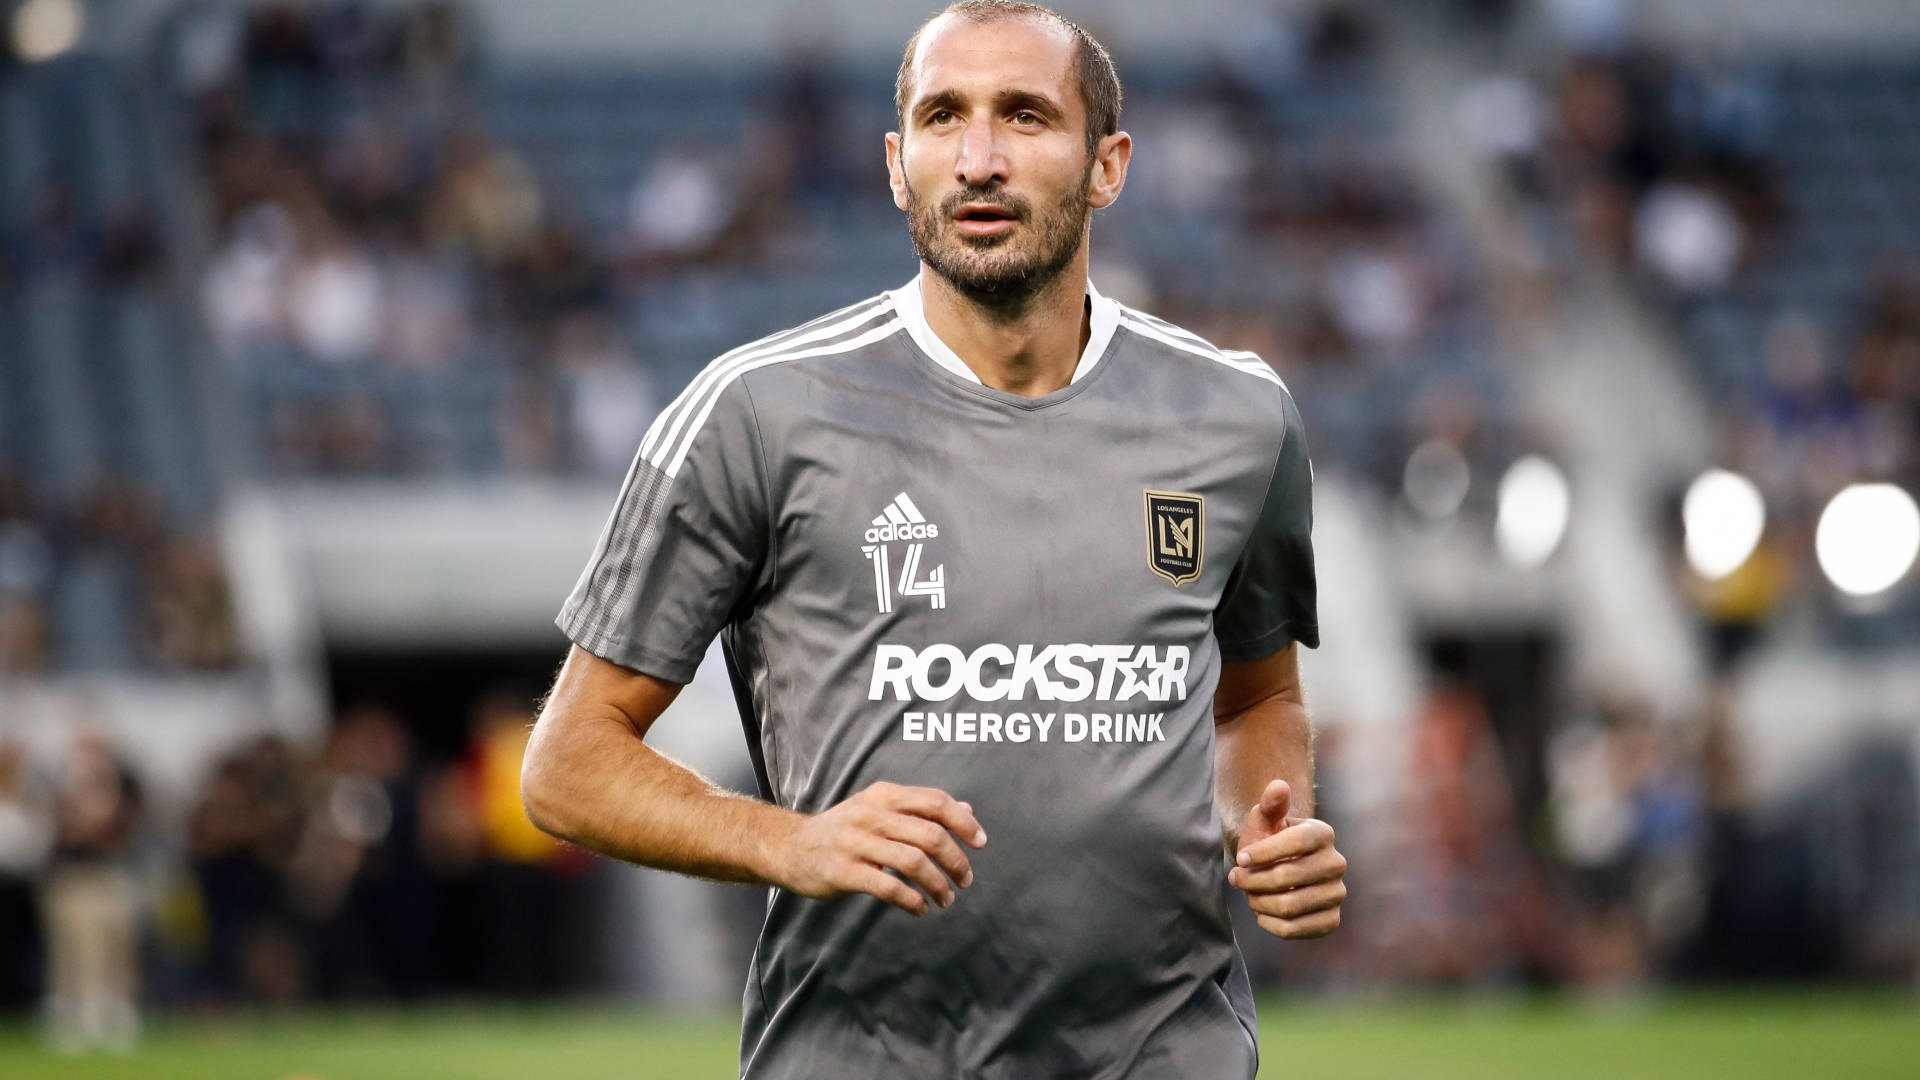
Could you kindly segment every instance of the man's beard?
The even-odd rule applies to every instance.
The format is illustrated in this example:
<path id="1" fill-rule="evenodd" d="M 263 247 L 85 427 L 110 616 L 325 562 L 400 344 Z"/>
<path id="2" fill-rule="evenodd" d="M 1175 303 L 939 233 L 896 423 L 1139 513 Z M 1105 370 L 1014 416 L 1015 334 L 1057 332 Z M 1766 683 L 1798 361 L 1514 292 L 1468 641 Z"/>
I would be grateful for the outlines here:
<path id="1" fill-rule="evenodd" d="M 1036 220 L 1031 201 L 1009 193 L 999 184 L 971 186 L 952 193 L 937 206 L 926 205 L 907 185 L 909 234 L 918 257 L 964 296 L 986 311 L 1007 318 L 1018 316 L 1071 265 L 1083 239 L 1091 209 L 1086 190 L 1093 166 L 1091 161 L 1079 184 L 1070 188 Z M 969 202 L 995 205 L 1014 216 L 1015 226 L 1002 234 L 971 238 L 957 231 L 955 213 Z"/>

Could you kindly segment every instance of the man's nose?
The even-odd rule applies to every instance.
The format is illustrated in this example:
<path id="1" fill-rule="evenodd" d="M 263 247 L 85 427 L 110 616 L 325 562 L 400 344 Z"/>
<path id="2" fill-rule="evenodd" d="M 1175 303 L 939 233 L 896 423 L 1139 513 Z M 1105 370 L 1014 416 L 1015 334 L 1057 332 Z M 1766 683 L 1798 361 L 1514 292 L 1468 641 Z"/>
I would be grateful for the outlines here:
<path id="1" fill-rule="evenodd" d="M 970 122 L 962 135 L 959 154 L 956 164 L 956 179 L 968 186 L 982 186 L 994 181 L 1004 182 L 1007 178 L 1006 165 L 991 119 Z"/>

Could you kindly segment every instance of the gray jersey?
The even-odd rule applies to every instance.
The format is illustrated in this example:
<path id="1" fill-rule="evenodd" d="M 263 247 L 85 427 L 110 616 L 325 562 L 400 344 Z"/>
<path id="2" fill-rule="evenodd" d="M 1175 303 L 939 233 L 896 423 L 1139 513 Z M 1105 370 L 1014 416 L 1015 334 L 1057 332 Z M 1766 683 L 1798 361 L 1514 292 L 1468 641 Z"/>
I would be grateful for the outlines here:
<path id="1" fill-rule="evenodd" d="M 987 388 L 929 329 L 912 284 L 722 356 L 697 377 L 649 430 L 592 559 L 556 621 L 574 642 L 600 657 L 671 681 L 687 682 L 713 635 L 723 633 L 764 795 L 782 806 L 817 813 L 879 780 L 941 788 L 972 804 L 991 841 L 971 856 L 976 879 L 952 907 L 917 918 L 867 895 L 815 901 L 774 889 L 745 989 L 742 1074 L 750 1078 L 1035 1077 L 1253 1077 L 1255 1013 L 1232 930 L 1214 791 L 1212 697 L 1222 660 L 1261 659 L 1293 641 L 1317 645 L 1309 464 L 1298 412 L 1279 378 L 1254 355 L 1227 351 L 1089 291 L 1092 335 L 1070 385 L 1033 399 Z"/>

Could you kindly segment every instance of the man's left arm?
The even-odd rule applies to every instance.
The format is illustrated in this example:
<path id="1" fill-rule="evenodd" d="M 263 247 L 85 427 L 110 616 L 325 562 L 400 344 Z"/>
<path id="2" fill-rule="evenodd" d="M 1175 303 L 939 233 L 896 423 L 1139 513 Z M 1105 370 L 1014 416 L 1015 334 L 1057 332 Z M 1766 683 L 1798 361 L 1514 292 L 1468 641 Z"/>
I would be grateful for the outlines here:
<path id="1" fill-rule="evenodd" d="M 1332 827 L 1313 817 L 1313 768 L 1311 731 L 1299 677 L 1297 644 L 1293 643 L 1263 659 L 1224 662 L 1214 698 L 1216 791 L 1231 884 L 1244 892 L 1261 928 L 1283 939 L 1322 937 L 1337 928 L 1346 891 L 1343 878 L 1347 862 L 1337 849 Z"/>
<path id="2" fill-rule="evenodd" d="M 1262 928 L 1282 938 L 1318 937 L 1338 927 L 1345 860 L 1336 850 L 1331 826 L 1314 818 L 1312 741 L 1298 669 L 1298 648 L 1318 646 L 1317 584 L 1311 536 L 1313 474 L 1302 419 L 1290 393 L 1278 387 L 1282 432 L 1259 512 L 1215 614 L 1214 626 L 1223 662 L 1214 700 L 1216 727 L 1216 795 L 1233 885 L 1245 892 Z"/>

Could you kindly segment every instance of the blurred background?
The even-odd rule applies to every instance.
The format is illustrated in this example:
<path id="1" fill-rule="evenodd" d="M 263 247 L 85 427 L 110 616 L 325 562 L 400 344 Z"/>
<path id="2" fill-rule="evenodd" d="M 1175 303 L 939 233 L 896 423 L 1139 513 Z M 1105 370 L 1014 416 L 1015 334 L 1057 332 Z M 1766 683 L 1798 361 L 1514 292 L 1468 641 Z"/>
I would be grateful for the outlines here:
<path id="1" fill-rule="evenodd" d="M 516 787 L 528 722 L 567 645 L 550 620 L 585 562 L 644 427 L 700 367 L 725 349 L 907 281 L 916 266 L 882 169 L 899 47 L 933 5 L 737 0 L 724 7 L 596 0 L 250 3 L 203 0 L 0 0 L 0 1000 L 17 1043 L 127 1050 L 185 1024 L 323 1009 L 564 1000 L 708 1017 L 721 1076 L 763 897 L 616 865 L 552 843 L 526 823 Z M 1125 197 L 1095 219 L 1093 276 L 1103 291 L 1271 362 L 1301 404 L 1315 460 L 1324 647 L 1303 659 L 1320 757 L 1320 805 L 1353 862 L 1344 931 L 1322 942 L 1286 945 L 1241 927 L 1256 986 L 1281 1003 L 1517 995 L 1620 1002 L 1731 984 L 1894 995 L 1892 1027 L 1920 1051 L 1920 585 L 1920 6 L 1898 0 L 1329 0 L 1061 3 L 1117 54 L 1136 153 Z M 726 784 L 752 786 L 725 674 L 712 662 L 656 729 L 660 745 Z"/>

